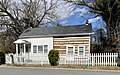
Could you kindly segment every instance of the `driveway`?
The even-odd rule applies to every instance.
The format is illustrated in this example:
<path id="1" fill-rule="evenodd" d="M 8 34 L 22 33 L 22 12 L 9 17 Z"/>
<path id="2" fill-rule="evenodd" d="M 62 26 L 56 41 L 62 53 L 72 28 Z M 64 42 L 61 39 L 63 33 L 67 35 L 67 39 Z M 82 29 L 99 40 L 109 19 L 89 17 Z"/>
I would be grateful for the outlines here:
<path id="1" fill-rule="evenodd" d="M 70 69 L 52 69 L 38 68 L 19 68 L 5 67 L 0 67 L 0 75 L 120 75 L 120 72 L 115 71 L 117 72 L 113 71 L 97 71 L 93 70 L 95 71 L 89 70 L 79 70 L 75 69 L 77 70 L 73 69 L 74 70 Z"/>

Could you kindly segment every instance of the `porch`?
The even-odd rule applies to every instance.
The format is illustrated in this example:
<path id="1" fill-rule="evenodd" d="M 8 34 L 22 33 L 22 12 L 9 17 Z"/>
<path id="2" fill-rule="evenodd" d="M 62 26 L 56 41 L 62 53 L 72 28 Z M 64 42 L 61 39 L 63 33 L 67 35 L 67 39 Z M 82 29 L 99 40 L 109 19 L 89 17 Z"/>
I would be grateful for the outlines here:
<path id="1" fill-rule="evenodd" d="M 21 63 L 21 64 L 26 61 L 30 61 L 31 59 L 30 60 L 31 50 L 31 43 L 25 40 L 17 39 L 19 40 L 17 40 L 14 42 L 16 46 L 16 52 L 13 56 L 17 58 L 14 58 L 14 63 Z"/>

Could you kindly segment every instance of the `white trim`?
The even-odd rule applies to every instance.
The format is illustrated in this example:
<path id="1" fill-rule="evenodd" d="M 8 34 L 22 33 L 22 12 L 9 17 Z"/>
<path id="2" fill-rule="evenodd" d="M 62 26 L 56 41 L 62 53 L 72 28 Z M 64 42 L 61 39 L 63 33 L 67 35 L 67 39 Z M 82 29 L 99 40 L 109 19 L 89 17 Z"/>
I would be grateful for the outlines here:
<path id="1" fill-rule="evenodd" d="M 31 54 L 33 54 L 33 44 L 31 44 Z"/>
<path id="2" fill-rule="evenodd" d="M 33 54 L 35 54 L 38 53 L 38 45 L 34 45 L 33 44 L 33 49 L 34 47 L 35 46 L 36 46 L 36 52 L 34 53 L 34 49 L 33 50 Z"/>
<path id="3" fill-rule="evenodd" d="M 18 57 L 18 44 L 16 44 L 16 54 Z"/>
<path id="4" fill-rule="evenodd" d="M 26 53 L 26 44 L 24 44 L 23 53 L 24 51 L 24 57 Z"/>
<path id="5" fill-rule="evenodd" d="M 44 52 L 44 46 L 46 45 L 43 45 L 43 52 L 44 54 L 48 54 L 49 50 L 49 46 L 47 44 L 47 53 Z"/>
<path id="6" fill-rule="evenodd" d="M 19 39 L 15 41 L 12 43 L 21 44 L 29 44 L 31 43 L 27 41 L 22 39 Z"/>
<path id="7" fill-rule="evenodd" d="M 78 56 L 85 56 L 85 45 L 81 45 L 79 46 L 78 47 Z M 79 55 L 79 47 L 83 47 L 83 55 Z"/>
<path id="8" fill-rule="evenodd" d="M 89 35 L 89 56 L 90 54 L 90 50 L 91 44 L 90 46 L 91 37 Z"/>
<path id="9" fill-rule="evenodd" d="M 70 46 L 70 45 L 66 47 L 66 55 L 70 55 L 68 53 L 68 47 L 73 47 L 73 56 L 75 53 L 75 46 Z"/>

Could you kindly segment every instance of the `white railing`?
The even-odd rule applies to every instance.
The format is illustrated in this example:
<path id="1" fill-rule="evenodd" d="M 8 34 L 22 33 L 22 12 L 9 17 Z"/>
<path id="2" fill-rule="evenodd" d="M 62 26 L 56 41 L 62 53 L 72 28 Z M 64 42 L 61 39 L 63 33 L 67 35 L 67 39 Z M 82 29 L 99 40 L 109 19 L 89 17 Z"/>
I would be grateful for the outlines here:
<path id="1" fill-rule="evenodd" d="M 60 54 L 59 57 L 60 57 L 59 62 L 60 65 L 63 65 L 61 64 L 65 65 L 72 64 L 84 66 L 84 65 L 91 66 L 117 66 L 116 60 L 118 56 L 118 53 L 91 53 L 90 55 L 86 56 L 78 56 L 76 55 L 72 56 L 74 55 L 69 56 L 64 54 Z M 45 64 L 49 64 L 48 55 L 33 56 L 27 57 L 26 55 L 25 57 L 21 56 L 13 55 L 14 59 L 14 63 L 21 64 L 43 64 L 41 65 Z M 10 54 L 8 54 L 10 55 L 6 54 L 6 63 L 9 64 L 7 63 L 11 64 L 12 63 L 11 60 Z M 30 59 L 27 59 L 28 58 Z"/>

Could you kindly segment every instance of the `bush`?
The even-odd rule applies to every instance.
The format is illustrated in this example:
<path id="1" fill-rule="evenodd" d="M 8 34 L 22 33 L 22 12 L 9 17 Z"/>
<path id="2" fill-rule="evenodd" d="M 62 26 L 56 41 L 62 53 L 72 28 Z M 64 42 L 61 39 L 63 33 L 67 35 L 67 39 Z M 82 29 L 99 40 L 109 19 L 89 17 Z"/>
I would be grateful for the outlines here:
<path id="1" fill-rule="evenodd" d="M 56 50 L 51 50 L 48 55 L 49 63 L 50 61 L 51 66 L 57 66 L 59 58 L 59 52 Z"/>
<path id="2" fill-rule="evenodd" d="M 5 53 L 4 52 L 0 52 L 0 64 L 5 64 Z"/>
<path id="3" fill-rule="evenodd" d="M 118 51 L 118 56 L 120 59 L 120 48 Z"/>
<path id="4" fill-rule="evenodd" d="M 0 52 L 7 53 L 8 53 L 8 49 L 4 47 L 0 47 Z"/>

